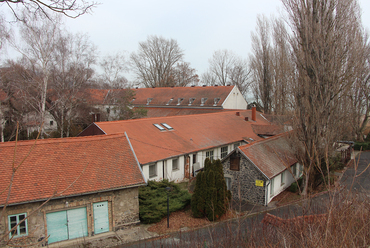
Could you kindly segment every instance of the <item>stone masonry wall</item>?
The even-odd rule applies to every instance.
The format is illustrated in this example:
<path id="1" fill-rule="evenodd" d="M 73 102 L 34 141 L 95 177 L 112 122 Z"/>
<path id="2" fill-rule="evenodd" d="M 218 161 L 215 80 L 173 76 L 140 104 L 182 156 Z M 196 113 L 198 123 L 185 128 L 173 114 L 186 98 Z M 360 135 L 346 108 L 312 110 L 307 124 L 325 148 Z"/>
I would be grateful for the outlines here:
<path id="1" fill-rule="evenodd" d="M 231 177 L 231 188 L 232 198 L 237 201 L 242 200 L 252 203 L 261 205 L 265 205 L 265 187 L 267 179 L 264 176 L 250 161 L 240 154 L 236 154 L 240 157 L 240 171 L 230 170 L 230 157 L 226 159 L 223 163 L 223 168 L 225 177 Z M 256 180 L 263 180 L 263 187 L 259 186 L 256 186 Z M 240 198 L 238 197 L 240 193 Z"/>
<path id="2" fill-rule="evenodd" d="M 3 217 L 0 221 L 0 237 L 8 230 L 8 215 L 27 213 L 28 219 L 28 237 L 13 238 L 12 242 L 16 242 L 19 239 L 23 239 L 23 246 L 27 243 L 34 243 L 39 240 L 47 237 L 47 231 L 46 214 L 52 212 L 62 211 L 75 208 L 86 207 L 87 215 L 88 236 L 94 236 L 94 230 L 93 203 L 99 202 L 108 201 L 109 225 L 109 231 L 114 231 L 128 227 L 139 223 L 139 212 L 138 187 L 132 188 L 75 197 L 68 197 L 60 199 L 52 200 L 39 209 L 37 209 L 43 202 L 31 203 L 13 206 L 7 206 L 6 211 Z M 40 247 L 45 243 L 40 243 L 39 246 Z M 33 214 L 32 212 L 36 210 Z M 0 241 L 0 246 L 2 245 Z"/>

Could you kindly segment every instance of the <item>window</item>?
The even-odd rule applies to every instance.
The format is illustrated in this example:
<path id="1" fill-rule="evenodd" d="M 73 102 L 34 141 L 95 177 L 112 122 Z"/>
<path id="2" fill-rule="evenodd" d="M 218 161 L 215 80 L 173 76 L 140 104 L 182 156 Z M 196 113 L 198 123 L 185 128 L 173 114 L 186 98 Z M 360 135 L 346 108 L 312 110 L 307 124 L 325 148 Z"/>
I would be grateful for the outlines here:
<path id="1" fill-rule="evenodd" d="M 152 124 L 161 131 L 165 131 L 166 129 L 159 124 Z"/>
<path id="2" fill-rule="evenodd" d="M 178 158 L 174 159 L 172 161 L 172 170 L 175 171 L 173 170 L 178 170 L 179 168 L 178 162 Z"/>
<path id="3" fill-rule="evenodd" d="M 149 178 L 151 178 L 157 176 L 157 169 L 156 164 L 152 164 L 150 165 L 149 166 Z"/>
<path id="4" fill-rule="evenodd" d="M 192 105 L 192 104 L 195 100 L 195 98 L 189 98 L 189 106 Z"/>
<path id="5" fill-rule="evenodd" d="M 220 98 L 214 98 L 214 105 L 212 106 L 217 106 L 217 105 L 220 100 Z"/>
<path id="6" fill-rule="evenodd" d="M 271 179 L 270 184 L 270 196 L 273 196 L 274 192 L 274 179 Z"/>
<path id="7" fill-rule="evenodd" d="M 172 104 L 170 103 L 172 102 L 174 98 L 171 98 L 166 105 Z"/>
<path id="8" fill-rule="evenodd" d="M 294 177 L 298 176 L 297 175 L 297 164 L 296 164 L 292 166 L 292 172 Z"/>
<path id="9" fill-rule="evenodd" d="M 225 177 L 225 181 L 227 188 L 227 190 L 231 190 L 231 178 L 229 177 Z"/>
<path id="10" fill-rule="evenodd" d="M 50 121 L 50 126 L 53 126 L 53 121 Z"/>
<path id="11" fill-rule="evenodd" d="M 234 144 L 234 149 L 236 149 L 239 145 L 240 147 L 240 142 Z"/>
<path id="12" fill-rule="evenodd" d="M 180 105 L 181 103 L 184 99 L 185 98 L 178 98 L 178 102 L 177 105 Z"/>
<path id="13" fill-rule="evenodd" d="M 166 123 L 161 123 L 163 126 L 169 130 L 173 130 L 173 128 L 169 125 Z"/>
<path id="14" fill-rule="evenodd" d="M 213 161 L 213 159 L 214 152 L 212 149 L 211 151 L 207 151 L 206 154 L 206 158 L 209 158 L 211 160 L 209 161 Z"/>
<path id="15" fill-rule="evenodd" d="M 281 174 L 281 185 L 284 185 L 285 183 L 285 177 L 284 179 L 285 175 L 285 171 L 284 170 Z"/>
<path id="16" fill-rule="evenodd" d="M 209 98 L 201 98 L 201 106 L 203 106 L 207 100 Z"/>
<path id="17" fill-rule="evenodd" d="M 153 99 L 154 98 L 147 98 L 147 104 L 145 105 L 149 105 L 150 103 Z"/>
<path id="18" fill-rule="evenodd" d="M 227 156 L 228 152 L 228 146 L 223 146 L 225 147 L 221 147 L 221 159 L 222 159 Z"/>
<path id="19" fill-rule="evenodd" d="M 240 158 L 235 152 L 234 155 L 233 153 L 231 157 L 230 155 L 230 170 L 232 170 L 239 171 L 240 169 Z"/>
<path id="20" fill-rule="evenodd" d="M 19 222 L 20 223 L 15 229 L 9 233 L 9 237 L 15 236 L 14 237 L 20 236 L 24 236 L 28 235 L 27 224 L 27 219 L 21 223 L 20 222 L 26 218 L 26 213 L 22 213 L 22 214 L 13 215 L 9 215 L 8 218 L 9 231 L 18 224 Z"/>
<path id="21" fill-rule="evenodd" d="M 193 164 L 197 163 L 196 162 L 196 154 L 193 154 Z"/>

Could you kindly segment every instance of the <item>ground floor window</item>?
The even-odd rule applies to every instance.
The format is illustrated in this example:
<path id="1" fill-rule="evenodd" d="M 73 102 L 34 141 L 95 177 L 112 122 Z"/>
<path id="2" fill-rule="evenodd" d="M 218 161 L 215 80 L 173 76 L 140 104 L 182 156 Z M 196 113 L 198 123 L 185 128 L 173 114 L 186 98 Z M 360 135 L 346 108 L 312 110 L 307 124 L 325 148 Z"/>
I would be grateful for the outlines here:
<path id="1" fill-rule="evenodd" d="M 27 222 L 27 218 L 25 221 L 24 219 L 28 216 L 27 215 L 26 213 L 20 213 L 22 214 L 10 215 L 8 216 L 9 230 L 9 231 L 12 230 L 9 235 L 9 237 L 13 237 L 24 236 L 28 235 Z M 12 229 L 16 226 L 17 226 L 13 231 Z M 23 223 L 22 220 L 24 220 Z"/>
<path id="2" fill-rule="evenodd" d="M 174 171 L 179 169 L 178 160 L 178 158 L 174 159 L 172 161 L 172 170 Z"/>
<path id="3" fill-rule="evenodd" d="M 212 149 L 211 151 L 207 151 L 206 154 L 206 158 L 209 158 L 211 162 L 212 160 L 213 162 L 214 152 Z"/>
<path id="4" fill-rule="evenodd" d="M 153 177 L 157 176 L 157 169 L 156 164 L 153 164 L 149 165 L 149 176 L 150 178 Z"/>
<path id="5" fill-rule="evenodd" d="M 225 181 L 227 189 L 227 190 L 231 190 L 231 178 L 229 177 L 225 177 Z"/>

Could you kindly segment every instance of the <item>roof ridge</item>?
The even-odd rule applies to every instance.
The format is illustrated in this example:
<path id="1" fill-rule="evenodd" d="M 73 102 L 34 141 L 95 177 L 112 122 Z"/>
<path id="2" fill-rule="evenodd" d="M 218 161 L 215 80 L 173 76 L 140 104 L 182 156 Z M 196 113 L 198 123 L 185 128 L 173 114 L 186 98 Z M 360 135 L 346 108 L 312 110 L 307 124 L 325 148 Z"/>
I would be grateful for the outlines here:
<path id="1" fill-rule="evenodd" d="M 96 140 L 101 140 L 112 139 L 116 138 L 125 137 L 124 133 L 116 133 L 114 134 L 99 135 L 89 136 L 84 136 L 72 137 L 60 138 L 38 139 L 37 141 L 35 140 L 18 140 L 17 142 L 17 146 L 29 146 L 35 144 L 35 145 L 48 144 L 63 143 L 84 142 L 88 142 Z M 16 141 L 10 141 L 8 142 L 0 143 L 0 148 L 4 147 L 15 146 Z"/>
<path id="2" fill-rule="evenodd" d="M 273 141 L 281 137 L 288 135 L 291 131 L 287 131 L 289 132 L 284 132 L 273 136 L 266 139 L 250 143 L 251 144 L 247 144 L 239 147 L 242 149 L 246 149 L 251 147 L 251 146 L 260 144 L 268 142 Z"/>

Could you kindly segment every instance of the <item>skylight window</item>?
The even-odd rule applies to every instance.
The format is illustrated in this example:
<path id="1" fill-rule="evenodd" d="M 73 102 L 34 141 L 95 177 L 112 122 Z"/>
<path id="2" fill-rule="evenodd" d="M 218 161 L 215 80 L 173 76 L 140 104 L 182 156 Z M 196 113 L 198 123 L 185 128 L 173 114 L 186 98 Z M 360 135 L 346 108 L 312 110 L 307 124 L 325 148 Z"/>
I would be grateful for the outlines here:
<path id="1" fill-rule="evenodd" d="M 170 103 L 172 102 L 174 98 L 171 98 L 166 105 L 172 104 Z"/>
<path id="2" fill-rule="evenodd" d="M 203 106 L 207 100 L 209 98 L 201 98 L 201 106 Z"/>
<path id="3" fill-rule="evenodd" d="M 154 98 L 147 98 L 147 104 L 145 105 L 149 105 L 150 103 L 153 99 Z"/>
<path id="4" fill-rule="evenodd" d="M 192 105 L 192 104 L 195 100 L 195 98 L 189 98 L 189 106 Z"/>
<path id="5" fill-rule="evenodd" d="M 180 105 L 181 103 L 184 99 L 185 98 L 178 98 L 178 102 L 177 105 Z"/>
<path id="6" fill-rule="evenodd" d="M 166 123 L 160 123 L 169 130 L 173 130 L 173 127 L 172 127 Z"/>
<path id="7" fill-rule="evenodd" d="M 212 106 L 217 106 L 217 105 L 219 102 L 221 98 L 214 98 L 214 105 Z"/>
<path id="8" fill-rule="evenodd" d="M 166 129 L 159 124 L 152 124 L 161 131 L 165 131 Z"/>

